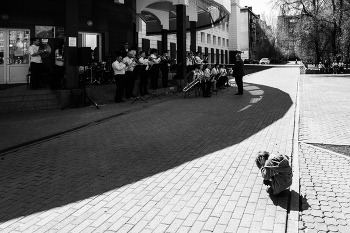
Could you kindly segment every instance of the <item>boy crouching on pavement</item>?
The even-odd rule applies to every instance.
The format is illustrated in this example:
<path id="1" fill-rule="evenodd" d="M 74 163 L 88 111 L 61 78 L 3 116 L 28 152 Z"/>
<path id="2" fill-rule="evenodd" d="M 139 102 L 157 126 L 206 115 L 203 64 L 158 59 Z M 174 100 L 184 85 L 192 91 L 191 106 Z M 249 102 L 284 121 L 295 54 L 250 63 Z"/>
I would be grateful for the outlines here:
<path id="1" fill-rule="evenodd" d="M 263 179 L 263 183 L 268 186 L 267 192 L 271 195 L 275 195 L 283 191 L 291 186 L 292 182 L 292 169 L 289 163 L 289 157 L 285 155 L 279 154 L 275 155 L 270 153 L 266 151 L 260 151 L 256 159 L 256 166 L 260 169 Z"/>

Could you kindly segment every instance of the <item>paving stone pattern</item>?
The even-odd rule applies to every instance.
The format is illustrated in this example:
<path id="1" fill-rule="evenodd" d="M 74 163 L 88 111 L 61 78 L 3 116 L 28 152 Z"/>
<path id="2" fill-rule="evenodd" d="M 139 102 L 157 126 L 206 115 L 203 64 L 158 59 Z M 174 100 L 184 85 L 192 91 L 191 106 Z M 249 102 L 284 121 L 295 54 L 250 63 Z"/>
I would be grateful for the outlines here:
<path id="1" fill-rule="evenodd" d="M 271 199 L 266 192 L 260 175 L 254 161 L 258 151 L 265 150 L 284 153 L 291 155 L 292 147 L 297 79 L 299 75 L 299 68 L 274 68 L 245 77 L 245 95 L 236 97 L 232 89 L 209 98 L 176 98 L 139 111 L 132 112 L 89 127 L 20 149 L 6 155 L 0 161 L 0 232 L 253 232 L 285 232 L 289 194 L 287 191 Z M 48 128 L 56 126 L 52 123 Z"/>
<path id="2" fill-rule="evenodd" d="M 301 186 L 300 193 L 303 197 L 301 219 L 299 228 L 301 232 L 333 232 L 350 233 L 350 158 L 335 155 L 331 153 L 306 144 L 301 144 L 300 149 L 301 152 L 299 160 L 300 164 L 300 174 Z"/>
<path id="3" fill-rule="evenodd" d="M 300 176 L 300 193 L 302 197 L 302 210 L 300 213 L 299 232 L 311 233 L 316 232 L 337 232 L 346 233 L 350 232 L 350 157 L 345 156 L 310 145 L 305 143 L 313 143 L 337 145 L 350 145 L 350 132 L 349 128 L 350 118 L 350 94 L 348 88 L 350 84 L 350 77 L 341 75 L 302 75 L 300 85 L 301 89 L 300 93 L 300 117 L 299 140 L 301 141 L 299 150 Z"/>
<path id="4" fill-rule="evenodd" d="M 304 142 L 313 143 L 319 143 L 341 145 L 350 145 L 350 96 L 349 92 L 350 82 L 350 76 L 345 76 L 341 75 L 337 76 L 327 75 L 302 75 L 300 88 L 301 88 L 300 123 L 300 129 L 299 140 Z"/>

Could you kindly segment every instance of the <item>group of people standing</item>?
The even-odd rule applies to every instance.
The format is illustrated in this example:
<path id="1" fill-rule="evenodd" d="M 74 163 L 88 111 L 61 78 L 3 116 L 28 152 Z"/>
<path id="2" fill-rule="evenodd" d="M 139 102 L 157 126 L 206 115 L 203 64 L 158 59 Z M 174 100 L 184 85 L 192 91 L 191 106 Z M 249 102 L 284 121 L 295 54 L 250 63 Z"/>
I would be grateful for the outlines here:
<path id="1" fill-rule="evenodd" d="M 42 54 L 43 54 L 47 51 L 41 47 L 41 41 L 37 38 L 32 38 L 32 45 L 28 48 L 28 52 L 30 56 L 30 88 L 35 89 L 42 88 L 45 84 L 45 80 L 43 80 L 43 71 L 44 67 L 42 58 Z M 51 80 L 50 78 L 50 85 L 51 89 L 56 90 L 54 89 L 59 89 L 64 86 L 65 64 L 64 46 L 64 42 L 60 40 L 58 47 L 55 51 L 55 74 Z"/>
<path id="2" fill-rule="evenodd" d="M 345 72 L 344 71 L 344 62 L 340 59 L 338 62 L 336 58 L 335 57 L 332 63 L 325 60 L 324 63 L 320 62 L 319 61 L 318 67 L 321 73 L 327 73 L 327 74 L 331 73 L 336 74 Z"/>
<path id="3" fill-rule="evenodd" d="M 158 82 L 160 77 L 162 78 L 162 88 L 168 88 L 168 80 L 169 68 L 172 60 L 166 51 L 162 55 L 158 55 L 158 49 L 151 49 L 146 56 L 146 51 L 140 51 L 136 57 L 136 49 L 129 49 L 127 41 L 125 42 L 123 47 L 118 51 L 116 53 L 116 61 L 112 63 L 116 85 L 116 89 L 115 102 L 118 103 L 124 102 L 123 95 L 128 99 L 136 97 L 134 94 L 134 90 L 135 82 L 138 76 L 140 77 L 139 87 L 140 95 L 143 96 L 149 94 L 148 89 L 148 81 L 151 80 L 151 89 L 155 90 L 159 88 Z M 230 75 L 234 76 L 238 89 L 237 95 L 243 95 L 243 87 L 244 65 L 240 53 L 237 53 L 234 68 L 226 69 L 224 64 L 216 64 L 212 67 L 207 60 L 207 56 L 203 55 L 199 52 L 196 53 L 196 57 L 192 52 L 188 52 L 186 60 L 187 74 L 184 78 L 185 84 L 187 86 L 194 82 L 202 88 L 203 97 L 210 97 L 211 93 L 225 88 L 229 85 L 228 80 L 228 76 Z"/>
<path id="4" fill-rule="evenodd" d="M 243 95 L 243 85 L 244 67 L 244 63 L 241 58 L 241 54 L 239 53 L 236 54 L 236 60 L 233 68 L 226 69 L 225 64 L 215 64 L 213 67 L 203 59 L 201 59 L 201 55 L 198 51 L 196 55 L 192 60 L 195 64 L 187 62 L 187 68 L 189 71 L 186 76 L 185 82 L 187 82 L 187 87 L 186 85 L 185 90 L 196 86 L 200 86 L 204 97 L 211 97 L 211 92 L 216 92 L 221 89 L 224 89 L 229 86 L 228 80 L 228 76 L 234 76 L 238 89 L 237 95 Z"/>
<path id="5" fill-rule="evenodd" d="M 124 46 L 121 50 L 116 52 L 116 61 L 111 64 L 114 72 L 116 85 L 117 86 L 115 100 L 116 103 L 124 102 L 123 95 L 128 99 L 136 97 L 134 94 L 135 81 L 138 75 L 140 78 L 139 89 L 141 97 L 142 96 L 149 94 L 148 89 L 148 81 L 151 80 L 151 87 L 154 91 L 159 88 L 158 82 L 161 72 L 162 82 L 162 88 L 168 88 L 168 77 L 171 60 L 167 52 L 164 52 L 162 56 L 158 55 L 158 49 L 150 49 L 148 56 L 146 56 L 146 51 L 140 51 L 137 57 L 136 54 L 136 50 L 132 49 L 128 50 L 128 43 L 125 41 Z"/>

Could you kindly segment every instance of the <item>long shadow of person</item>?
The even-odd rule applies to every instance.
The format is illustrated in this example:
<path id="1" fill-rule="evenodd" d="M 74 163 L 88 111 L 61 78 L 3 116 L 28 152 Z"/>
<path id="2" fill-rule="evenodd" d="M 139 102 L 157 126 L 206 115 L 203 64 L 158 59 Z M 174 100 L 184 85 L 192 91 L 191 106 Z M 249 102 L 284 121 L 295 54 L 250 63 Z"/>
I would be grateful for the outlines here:
<path id="1" fill-rule="evenodd" d="M 302 211 L 306 210 L 310 208 L 310 206 L 307 201 L 307 199 L 298 193 L 293 190 L 291 191 L 287 189 L 276 195 L 270 195 L 270 197 L 272 201 L 275 206 L 279 206 L 286 210 L 288 211 L 286 212 L 295 211 Z"/>

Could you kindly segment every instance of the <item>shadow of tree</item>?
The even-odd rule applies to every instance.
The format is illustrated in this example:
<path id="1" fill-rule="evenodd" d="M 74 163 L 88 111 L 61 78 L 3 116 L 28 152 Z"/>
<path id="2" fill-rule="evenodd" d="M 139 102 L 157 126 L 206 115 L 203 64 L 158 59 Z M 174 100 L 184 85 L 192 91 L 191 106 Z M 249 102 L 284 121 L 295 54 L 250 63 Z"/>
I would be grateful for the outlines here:
<path id="1" fill-rule="evenodd" d="M 241 96 L 234 96 L 232 90 L 226 94 L 221 94 L 217 97 L 184 100 L 179 98 L 153 106 L 138 112 L 120 116 L 109 121 L 65 135 L 60 136 L 39 144 L 33 145 L 10 155 L 10 159 L 0 160 L 0 167 L 1 174 L 0 181 L 0 222 L 70 204 L 130 185 L 138 181 L 144 181 L 139 188 L 143 189 L 157 180 L 162 179 L 161 183 L 156 184 L 163 187 L 180 172 L 167 173 L 167 171 L 186 165 L 210 154 L 232 147 L 247 139 L 282 118 L 291 107 L 293 102 L 288 94 L 278 89 L 267 86 L 245 83 L 245 94 Z M 197 169 L 209 165 L 200 162 L 191 164 L 188 169 Z M 242 156 L 234 152 L 229 156 Z M 158 174 L 162 174 L 165 178 L 159 178 Z"/>

